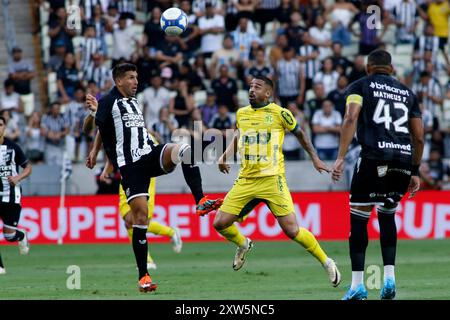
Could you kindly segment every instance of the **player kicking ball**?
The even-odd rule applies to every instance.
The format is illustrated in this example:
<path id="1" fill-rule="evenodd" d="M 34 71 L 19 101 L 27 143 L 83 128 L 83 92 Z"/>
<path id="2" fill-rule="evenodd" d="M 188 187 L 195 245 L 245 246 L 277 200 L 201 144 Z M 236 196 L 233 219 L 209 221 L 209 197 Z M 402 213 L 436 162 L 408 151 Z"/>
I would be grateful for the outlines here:
<path id="1" fill-rule="evenodd" d="M 306 229 L 299 227 L 296 220 L 292 198 L 287 185 L 285 177 L 284 159 L 282 151 L 285 129 L 291 131 L 311 157 L 315 169 L 321 173 L 330 171 L 318 157 L 311 143 L 289 110 L 269 101 L 273 91 L 273 83 L 270 79 L 261 76 L 253 79 L 250 84 L 249 95 L 250 105 L 239 109 L 236 118 L 238 129 L 231 143 L 219 160 L 219 170 L 224 173 L 229 173 L 230 167 L 226 161 L 233 158 L 238 146 L 241 158 L 241 166 L 239 175 L 232 188 L 225 197 L 224 202 L 217 214 L 214 221 L 214 228 L 229 241 L 236 244 L 237 248 L 233 263 L 233 270 L 240 270 L 244 264 L 248 253 L 253 248 L 253 241 L 241 234 L 234 223 L 243 221 L 256 205 L 262 202 L 268 206 L 286 235 L 304 248 L 319 261 L 326 271 L 333 287 L 337 287 L 341 280 L 340 273 L 334 261 L 327 256 L 312 233 Z"/>
<path id="2" fill-rule="evenodd" d="M 25 230 L 18 229 L 17 226 L 20 219 L 21 207 L 21 191 L 20 182 L 29 176 L 32 171 L 32 167 L 21 148 L 15 143 L 5 137 L 6 127 L 7 124 L 5 118 L 0 117 L 0 208 L 0 218 L 3 222 L 3 234 L 6 241 L 11 242 L 18 242 L 20 254 L 25 255 L 29 253 L 29 243 Z M 0 275 L 7 273 L 0 253 Z M 23 172 L 19 173 L 19 166 L 23 168 Z"/>
<path id="3" fill-rule="evenodd" d="M 366 68 L 368 76 L 354 82 L 347 87 L 346 112 L 341 131 L 339 153 L 332 172 L 332 179 L 337 182 L 342 176 L 344 168 L 344 158 L 355 133 L 362 148 L 352 180 L 350 194 L 350 222 L 351 228 L 349 240 L 350 257 L 352 268 L 352 280 L 350 288 L 342 300 L 367 300 L 368 294 L 363 282 L 366 249 L 368 245 L 367 225 L 373 208 L 377 205 L 381 249 L 384 267 L 384 284 L 380 293 L 381 299 L 394 299 L 396 294 L 395 277 L 394 271 L 396 254 L 397 232 L 395 221 L 395 213 L 399 202 L 408 190 L 411 198 L 419 190 L 420 182 L 418 175 L 424 144 L 424 134 L 418 100 L 412 91 L 391 76 L 393 71 L 390 54 L 383 50 L 376 50 L 369 54 Z"/>
<path id="4" fill-rule="evenodd" d="M 148 292 L 156 290 L 157 284 L 153 282 L 148 272 L 147 263 L 148 245 L 146 235 L 149 223 L 148 214 L 148 190 L 151 178 L 170 173 L 181 163 L 185 167 L 184 176 L 196 199 L 197 209 L 201 213 L 217 209 L 222 204 L 222 199 L 210 200 L 203 197 L 203 193 L 199 168 L 191 163 L 192 152 L 189 144 L 155 144 L 151 139 L 146 129 L 142 110 L 135 96 L 138 84 L 136 66 L 128 63 L 116 65 L 112 72 L 115 85 L 112 90 L 97 102 L 94 97 L 88 95 L 86 103 L 95 114 L 95 121 L 100 133 L 99 140 L 103 145 L 106 154 L 115 168 L 119 170 L 122 178 L 121 182 L 131 210 L 133 225 L 132 245 L 138 269 L 138 287 L 141 292 Z"/>

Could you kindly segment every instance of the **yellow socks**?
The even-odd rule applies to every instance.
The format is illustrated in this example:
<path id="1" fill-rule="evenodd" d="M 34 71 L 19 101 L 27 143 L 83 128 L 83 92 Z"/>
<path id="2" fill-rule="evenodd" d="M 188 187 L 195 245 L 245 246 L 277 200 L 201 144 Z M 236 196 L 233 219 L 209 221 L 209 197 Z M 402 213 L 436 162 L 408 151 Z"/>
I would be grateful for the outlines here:
<path id="1" fill-rule="evenodd" d="M 234 224 L 229 227 L 225 229 L 222 230 L 218 230 L 219 233 L 229 241 L 232 242 L 238 246 L 242 246 L 244 245 L 246 240 L 245 236 L 241 234 L 237 227 Z"/>
<path id="2" fill-rule="evenodd" d="M 163 225 L 153 220 L 149 221 L 148 232 L 152 233 L 156 235 L 159 235 L 171 237 L 174 235 L 175 231 L 173 228 Z"/>
<path id="3" fill-rule="evenodd" d="M 311 232 L 304 228 L 299 228 L 299 232 L 293 240 L 298 243 L 302 246 L 320 262 L 323 264 L 327 261 L 327 256 L 320 246 L 318 242 L 314 236 Z"/>

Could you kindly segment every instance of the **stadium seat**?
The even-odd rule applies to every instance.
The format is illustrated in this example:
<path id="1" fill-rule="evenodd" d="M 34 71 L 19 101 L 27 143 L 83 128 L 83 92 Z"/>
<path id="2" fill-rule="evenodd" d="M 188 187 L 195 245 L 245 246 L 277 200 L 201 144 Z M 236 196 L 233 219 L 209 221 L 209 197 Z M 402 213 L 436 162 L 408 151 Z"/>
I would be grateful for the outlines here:
<path id="1" fill-rule="evenodd" d="M 56 72 L 51 72 L 49 73 L 48 74 L 48 91 L 49 101 L 53 101 L 56 100 L 57 96 L 57 76 Z"/>
<path id="2" fill-rule="evenodd" d="M 72 38 L 72 42 L 75 52 L 80 46 L 83 41 L 84 37 L 80 36 L 76 36 Z"/>
<path id="3" fill-rule="evenodd" d="M 114 40 L 112 34 L 107 32 L 104 37 L 106 44 L 108 53 L 112 53 L 113 52 Z"/>
<path id="4" fill-rule="evenodd" d="M 194 101 L 195 107 L 198 107 L 206 102 L 207 95 L 205 90 L 200 90 L 202 91 L 196 91 L 194 94 Z"/>
<path id="5" fill-rule="evenodd" d="M 315 98 L 315 95 L 313 90 L 311 89 L 310 89 L 306 91 L 305 96 L 305 100 L 307 101 Z"/>
<path id="6" fill-rule="evenodd" d="M 35 108 L 35 104 L 34 97 L 35 99 L 34 93 L 29 93 L 31 94 L 24 95 L 20 95 L 20 97 L 24 106 L 24 113 L 27 117 L 31 115 Z"/>
<path id="7" fill-rule="evenodd" d="M 50 3 L 43 1 L 39 8 L 40 14 L 39 12 L 40 18 L 40 26 L 42 27 L 47 25 L 49 17 L 49 4 Z"/>
<path id="8" fill-rule="evenodd" d="M 136 99 L 137 99 L 140 106 L 142 106 L 143 109 L 144 103 L 144 96 L 143 92 L 141 92 L 136 95 Z"/>
<path id="9" fill-rule="evenodd" d="M 138 39 L 141 39 L 144 29 L 144 25 L 140 24 L 133 24 L 132 27 L 134 32 Z"/>
<path id="10" fill-rule="evenodd" d="M 248 91 L 246 90 L 239 90 L 238 93 L 238 105 L 241 106 L 245 106 L 249 104 L 248 97 Z"/>
<path id="11" fill-rule="evenodd" d="M 413 45 L 411 44 L 398 44 L 400 45 L 396 45 L 394 51 L 392 52 L 396 55 L 404 55 L 411 56 L 413 51 Z"/>

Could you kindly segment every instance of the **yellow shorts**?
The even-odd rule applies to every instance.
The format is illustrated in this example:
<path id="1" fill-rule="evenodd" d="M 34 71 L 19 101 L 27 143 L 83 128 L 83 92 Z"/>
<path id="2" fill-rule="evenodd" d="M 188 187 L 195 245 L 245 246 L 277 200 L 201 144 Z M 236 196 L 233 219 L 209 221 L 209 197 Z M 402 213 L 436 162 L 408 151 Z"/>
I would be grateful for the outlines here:
<path id="1" fill-rule="evenodd" d="M 151 220 L 151 217 L 152 219 L 155 203 L 156 178 L 151 178 L 149 187 L 148 191 L 149 195 L 148 206 L 148 216 Z M 128 203 L 127 202 L 127 198 L 121 184 L 120 183 L 119 197 L 120 195 L 119 206 L 119 211 L 123 219 L 127 213 L 131 211 L 131 209 Z"/>
<path id="2" fill-rule="evenodd" d="M 287 185 L 286 180 L 284 175 L 277 175 L 273 176 L 252 178 L 238 178 L 231 189 L 226 196 L 219 211 L 239 216 L 241 222 L 259 203 L 264 202 L 276 217 L 285 216 L 294 212 L 294 208 L 292 198 Z"/>

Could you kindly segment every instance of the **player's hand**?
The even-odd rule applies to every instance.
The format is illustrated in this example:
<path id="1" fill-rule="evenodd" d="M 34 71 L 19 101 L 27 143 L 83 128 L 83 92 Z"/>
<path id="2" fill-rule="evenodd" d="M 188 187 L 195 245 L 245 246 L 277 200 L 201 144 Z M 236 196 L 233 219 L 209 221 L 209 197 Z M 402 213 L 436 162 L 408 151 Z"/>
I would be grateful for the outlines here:
<path id="1" fill-rule="evenodd" d="M 218 167 L 219 167 L 219 171 L 225 174 L 229 174 L 230 169 L 230 165 L 226 164 L 223 158 L 221 158 L 223 157 L 219 158 L 219 162 Z"/>
<path id="2" fill-rule="evenodd" d="M 91 151 L 86 159 L 86 167 L 90 169 L 93 169 L 95 167 L 96 163 L 97 157 L 94 151 Z"/>
<path id="3" fill-rule="evenodd" d="M 110 178 L 109 173 L 108 173 L 104 170 L 103 170 L 99 178 L 101 182 L 108 184 L 108 185 L 112 183 L 112 179 Z"/>
<path id="4" fill-rule="evenodd" d="M 332 178 L 333 182 L 335 182 L 339 181 L 342 176 L 344 169 L 344 159 L 340 159 L 338 158 L 335 162 L 333 166 L 332 173 Z"/>
<path id="5" fill-rule="evenodd" d="M 92 95 L 91 94 L 87 94 L 86 97 L 86 105 L 92 112 L 96 112 L 98 107 L 98 102 L 96 98 Z"/>
<path id="6" fill-rule="evenodd" d="M 18 185 L 20 181 L 20 180 L 19 176 L 9 176 L 8 179 L 8 183 L 9 181 L 10 185 L 14 187 Z"/>
<path id="7" fill-rule="evenodd" d="M 410 199 L 414 197 L 417 191 L 419 191 L 420 187 L 420 178 L 417 176 L 412 176 L 410 182 L 408 189 L 409 194 L 408 199 Z"/>
<path id="8" fill-rule="evenodd" d="M 324 172 L 330 173 L 330 170 L 324 162 L 317 157 L 316 157 L 312 159 L 314 167 L 318 172 L 322 174 Z"/>

